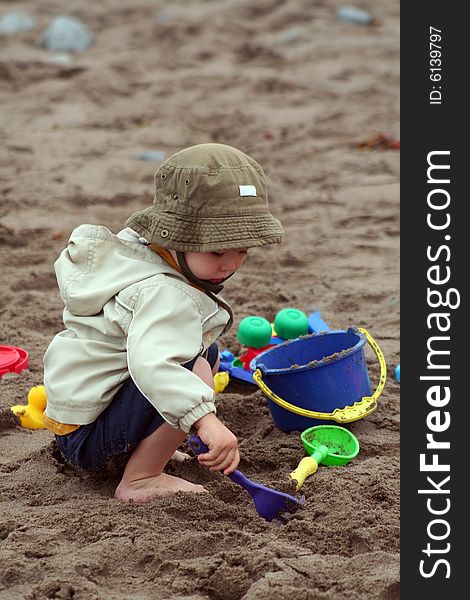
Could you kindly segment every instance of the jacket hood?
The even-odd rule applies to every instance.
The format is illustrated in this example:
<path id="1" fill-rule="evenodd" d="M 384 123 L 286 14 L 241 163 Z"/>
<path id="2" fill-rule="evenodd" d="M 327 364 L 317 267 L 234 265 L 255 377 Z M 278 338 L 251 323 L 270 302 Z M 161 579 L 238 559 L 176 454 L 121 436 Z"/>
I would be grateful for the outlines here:
<path id="1" fill-rule="evenodd" d="M 130 229 L 126 229 L 115 235 L 104 226 L 96 225 L 81 225 L 72 232 L 67 246 L 62 252 L 54 265 L 60 293 L 66 308 L 76 315 L 89 316 L 99 314 L 107 302 L 121 291 L 135 283 L 162 273 L 184 280 L 182 276 L 142 242 L 138 234 Z"/>

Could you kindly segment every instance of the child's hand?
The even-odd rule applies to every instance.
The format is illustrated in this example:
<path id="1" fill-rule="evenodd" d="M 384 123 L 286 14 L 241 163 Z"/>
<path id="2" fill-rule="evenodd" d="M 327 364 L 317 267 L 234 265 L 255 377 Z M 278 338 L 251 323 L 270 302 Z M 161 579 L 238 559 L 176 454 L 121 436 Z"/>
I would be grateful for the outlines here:
<path id="1" fill-rule="evenodd" d="M 209 413 L 195 423 L 195 427 L 200 438 L 209 448 L 209 452 L 199 455 L 198 460 L 202 465 L 208 468 L 212 471 L 223 471 L 224 475 L 232 473 L 237 467 L 240 459 L 237 438 L 228 428 L 221 423 L 214 413 Z"/>

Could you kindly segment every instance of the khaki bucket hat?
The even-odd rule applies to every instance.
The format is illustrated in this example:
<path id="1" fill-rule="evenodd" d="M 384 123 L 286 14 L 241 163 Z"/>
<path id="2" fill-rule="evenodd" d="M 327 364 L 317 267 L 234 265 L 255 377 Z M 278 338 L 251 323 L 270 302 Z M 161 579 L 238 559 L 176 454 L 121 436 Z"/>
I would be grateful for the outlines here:
<path id="1" fill-rule="evenodd" d="M 259 246 L 281 242 L 283 231 L 281 223 L 271 215 L 268 204 L 266 178 L 262 168 L 256 161 L 236 148 L 224 144 L 208 143 L 193 146 L 176 153 L 162 163 L 155 175 L 155 197 L 152 205 L 131 215 L 125 224 L 142 236 L 150 243 L 181 252 L 202 252 Z"/>

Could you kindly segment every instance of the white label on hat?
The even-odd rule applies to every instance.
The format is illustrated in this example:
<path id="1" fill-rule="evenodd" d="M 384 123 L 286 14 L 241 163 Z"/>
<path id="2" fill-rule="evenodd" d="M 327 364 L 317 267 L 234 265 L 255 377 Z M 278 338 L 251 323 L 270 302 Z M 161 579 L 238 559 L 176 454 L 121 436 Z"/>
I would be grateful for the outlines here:
<path id="1" fill-rule="evenodd" d="M 239 185 L 240 195 L 241 196 L 256 196 L 256 187 L 252 185 Z"/>

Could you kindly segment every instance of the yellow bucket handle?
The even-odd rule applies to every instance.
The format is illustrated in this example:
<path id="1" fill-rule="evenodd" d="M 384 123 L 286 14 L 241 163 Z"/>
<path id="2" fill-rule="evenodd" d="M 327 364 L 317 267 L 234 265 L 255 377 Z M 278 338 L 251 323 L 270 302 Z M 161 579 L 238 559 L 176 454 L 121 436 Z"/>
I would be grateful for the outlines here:
<path id="1" fill-rule="evenodd" d="M 386 363 L 382 352 L 378 345 L 369 333 L 364 328 L 358 328 L 359 331 L 365 335 L 366 339 L 376 354 L 380 367 L 380 376 L 378 386 L 372 396 L 366 397 L 350 406 L 335 409 L 332 413 L 327 413 L 307 410 L 289 403 L 278 396 L 266 385 L 262 379 L 262 372 L 258 368 L 253 374 L 253 379 L 266 396 L 274 402 L 283 408 L 298 415 L 310 418 L 324 420 L 331 420 L 341 423 L 353 422 L 370 414 L 377 408 L 377 401 L 383 390 L 386 380 Z"/>

